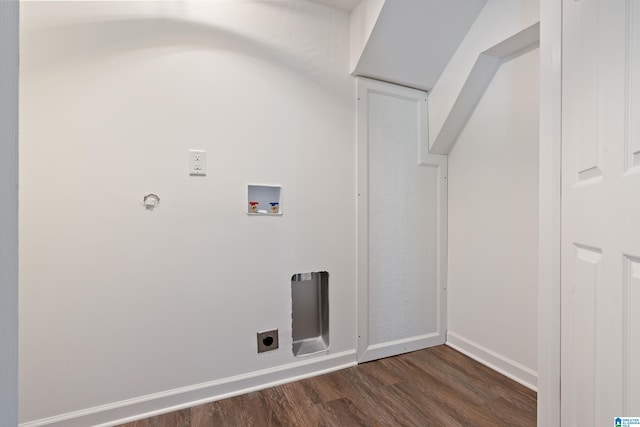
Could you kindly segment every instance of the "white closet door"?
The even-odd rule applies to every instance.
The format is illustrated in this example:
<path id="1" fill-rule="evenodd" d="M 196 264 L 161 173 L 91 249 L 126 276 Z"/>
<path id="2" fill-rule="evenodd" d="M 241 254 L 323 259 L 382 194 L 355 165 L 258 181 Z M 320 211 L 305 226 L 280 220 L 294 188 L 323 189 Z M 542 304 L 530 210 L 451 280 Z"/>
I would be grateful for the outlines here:
<path id="1" fill-rule="evenodd" d="M 562 281 L 561 425 L 587 427 L 614 426 L 614 417 L 640 416 L 640 3 L 636 0 L 564 0 L 563 5 L 563 131 Z"/>
<path id="2" fill-rule="evenodd" d="M 445 335 L 446 213 L 446 156 L 428 154 L 427 115 L 426 92 L 360 78 L 358 82 L 358 163 L 359 223 L 358 346 L 358 358 L 360 362 L 381 358 L 444 343 Z"/>

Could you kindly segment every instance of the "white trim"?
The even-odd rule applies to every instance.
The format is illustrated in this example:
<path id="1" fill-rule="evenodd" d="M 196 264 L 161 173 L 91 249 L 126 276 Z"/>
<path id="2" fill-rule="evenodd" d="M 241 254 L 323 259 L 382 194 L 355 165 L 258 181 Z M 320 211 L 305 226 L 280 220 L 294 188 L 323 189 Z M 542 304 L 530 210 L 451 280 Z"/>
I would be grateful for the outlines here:
<path id="1" fill-rule="evenodd" d="M 513 35 L 479 54 L 475 63 L 456 98 L 442 125 L 438 131 L 434 132 L 429 142 L 429 152 L 434 153 L 448 155 L 461 133 L 500 66 L 505 62 L 520 54 L 537 47 L 540 39 L 540 24 L 538 22 Z"/>
<path id="2" fill-rule="evenodd" d="M 447 345 L 515 381 L 537 392 L 537 373 L 533 370 L 509 358 L 484 347 L 472 341 L 458 335 L 448 330 L 446 346 Z"/>
<path id="3" fill-rule="evenodd" d="M 560 301 L 561 279 L 561 169 L 562 115 L 562 3 L 555 0 L 540 0 L 540 110 L 539 181 L 539 253 L 538 334 L 538 397 L 537 422 L 540 427 L 560 427 L 560 362 L 561 348 L 560 344 L 561 316 Z"/>
<path id="4" fill-rule="evenodd" d="M 69 413 L 23 423 L 19 427 L 33 427 L 46 426 L 69 427 L 93 426 L 100 427 L 113 426 L 170 412 L 263 389 L 351 367 L 356 365 L 355 351 L 351 350 L 335 354 L 302 361 L 278 367 L 171 390 Z"/>
<path id="5" fill-rule="evenodd" d="M 376 82 L 357 77 L 357 110 L 356 114 L 357 124 L 357 206 L 357 295 L 356 307 L 357 333 L 356 348 L 358 361 L 362 358 L 369 342 L 369 291 L 368 287 L 369 277 L 368 273 L 369 259 L 369 233 L 369 220 L 368 216 L 369 204 L 368 189 L 369 185 L 368 156 L 368 100 L 367 85 L 371 85 Z"/>
<path id="6" fill-rule="evenodd" d="M 19 22 L 19 1 L 0 1 L 0 171 L 0 397 L 0 426 L 16 426 L 18 419 L 18 136 Z"/>
<path id="7" fill-rule="evenodd" d="M 361 363 L 397 355 L 400 354 L 415 351 L 429 347 L 444 344 L 444 334 L 436 333 L 389 342 L 378 344 L 368 346 L 357 362 Z"/>

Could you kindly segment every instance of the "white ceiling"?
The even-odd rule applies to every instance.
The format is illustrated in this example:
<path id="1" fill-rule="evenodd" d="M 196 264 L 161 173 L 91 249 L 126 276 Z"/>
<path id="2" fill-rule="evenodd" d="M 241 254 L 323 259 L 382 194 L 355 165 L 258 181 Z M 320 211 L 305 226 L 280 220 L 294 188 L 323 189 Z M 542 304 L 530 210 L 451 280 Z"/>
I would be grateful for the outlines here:
<path id="1" fill-rule="evenodd" d="M 348 12 L 350 12 L 356 7 L 360 0 L 311 0 L 313 1 L 330 7 Z"/>

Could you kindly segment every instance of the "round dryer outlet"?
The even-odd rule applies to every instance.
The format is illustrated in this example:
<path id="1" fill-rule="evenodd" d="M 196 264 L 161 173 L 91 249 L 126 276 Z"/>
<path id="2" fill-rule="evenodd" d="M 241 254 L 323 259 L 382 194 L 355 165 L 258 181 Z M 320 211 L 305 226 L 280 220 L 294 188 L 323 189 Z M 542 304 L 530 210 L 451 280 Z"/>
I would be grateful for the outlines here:
<path id="1" fill-rule="evenodd" d="M 258 353 L 274 350 L 278 348 L 278 330 L 276 329 L 271 331 L 259 332 L 257 334 L 257 343 Z"/>

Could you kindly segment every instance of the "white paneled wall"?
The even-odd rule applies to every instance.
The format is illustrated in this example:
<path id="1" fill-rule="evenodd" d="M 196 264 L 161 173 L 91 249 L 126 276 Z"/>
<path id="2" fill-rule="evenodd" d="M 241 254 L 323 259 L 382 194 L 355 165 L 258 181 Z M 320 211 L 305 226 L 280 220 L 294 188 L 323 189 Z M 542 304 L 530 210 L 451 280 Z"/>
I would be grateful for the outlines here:
<path id="1" fill-rule="evenodd" d="M 444 343 L 446 327 L 446 299 L 444 290 L 446 281 L 446 179 L 447 167 L 446 156 L 428 154 L 427 97 L 425 92 L 386 83 L 360 78 L 358 82 L 358 280 L 358 361 L 366 361 L 402 353 Z"/>

